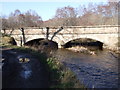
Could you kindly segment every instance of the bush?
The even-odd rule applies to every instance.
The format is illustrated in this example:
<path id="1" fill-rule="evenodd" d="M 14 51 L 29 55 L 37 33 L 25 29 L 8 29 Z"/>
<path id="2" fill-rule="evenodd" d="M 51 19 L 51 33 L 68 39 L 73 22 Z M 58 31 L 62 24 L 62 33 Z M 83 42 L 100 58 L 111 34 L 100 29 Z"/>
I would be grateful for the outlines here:
<path id="1" fill-rule="evenodd" d="M 2 44 L 5 45 L 16 45 L 16 42 L 13 37 L 9 37 L 6 36 L 2 37 Z"/>
<path id="2" fill-rule="evenodd" d="M 2 34 L 2 38 L 1 36 L 2 40 L 0 40 L 0 44 L 3 45 L 17 45 L 17 44 L 14 38 L 9 36 L 9 35 Z"/>

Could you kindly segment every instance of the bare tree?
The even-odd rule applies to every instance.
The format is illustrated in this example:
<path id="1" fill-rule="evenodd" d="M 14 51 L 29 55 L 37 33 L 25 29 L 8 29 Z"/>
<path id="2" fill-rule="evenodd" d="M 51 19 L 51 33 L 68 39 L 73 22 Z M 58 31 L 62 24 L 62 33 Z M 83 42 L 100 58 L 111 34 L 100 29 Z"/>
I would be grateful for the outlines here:
<path id="1" fill-rule="evenodd" d="M 114 25 L 118 23 L 117 21 L 118 19 L 118 11 L 117 4 L 119 3 L 115 2 L 109 2 L 106 4 L 101 4 L 97 5 L 92 3 L 89 3 L 88 7 L 84 6 L 82 7 L 82 11 L 80 7 L 80 10 L 83 12 L 79 14 L 78 23 L 78 25 Z"/>
<path id="2" fill-rule="evenodd" d="M 42 23 L 42 19 L 35 11 L 29 10 L 24 14 L 25 16 L 25 25 L 30 27 L 34 27 L 41 26 L 41 25 L 43 22 Z"/>
<path id="3" fill-rule="evenodd" d="M 68 6 L 67 7 L 59 8 L 56 10 L 56 13 L 54 19 L 55 17 L 56 23 L 57 24 L 59 25 L 62 26 L 60 25 L 65 26 L 74 26 L 78 23 L 76 23 L 77 14 L 77 10 L 75 8 Z"/>
<path id="4" fill-rule="evenodd" d="M 2 23 L 3 28 L 6 27 L 7 27 L 13 30 L 16 28 L 31 27 L 37 27 L 41 26 L 43 22 L 42 19 L 35 11 L 29 10 L 25 13 L 21 13 L 20 10 L 16 9 L 18 10 L 16 10 L 13 12 L 11 12 L 11 13 L 8 18 L 9 19 L 4 19 L 3 17 L 3 25 Z"/>
<path id="5" fill-rule="evenodd" d="M 4 30 L 4 34 L 5 34 L 5 30 L 8 28 L 9 28 L 7 19 L 3 18 L 1 19 L 2 21 L 2 30 Z"/>

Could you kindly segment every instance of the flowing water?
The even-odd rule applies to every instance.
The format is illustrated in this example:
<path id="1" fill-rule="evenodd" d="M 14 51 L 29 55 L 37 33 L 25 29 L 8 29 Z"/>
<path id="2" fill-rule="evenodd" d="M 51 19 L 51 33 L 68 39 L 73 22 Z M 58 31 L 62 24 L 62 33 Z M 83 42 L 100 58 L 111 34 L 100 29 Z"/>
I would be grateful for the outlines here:
<path id="1" fill-rule="evenodd" d="M 58 51 L 54 54 L 57 58 L 74 72 L 75 72 L 75 73 L 77 77 L 80 81 L 82 83 L 87 87 L 90 88 L 118 88 L 118 87 L 120 84 L 120 82 L 118 85 L 118 73 L 119 75 L 118 68 L 118 56 L 112 52 L 107 50 L 100 51 L 95 55 L 91 55 L 79 53 L 76 53 L 66 49 L 58 49 Z"/>

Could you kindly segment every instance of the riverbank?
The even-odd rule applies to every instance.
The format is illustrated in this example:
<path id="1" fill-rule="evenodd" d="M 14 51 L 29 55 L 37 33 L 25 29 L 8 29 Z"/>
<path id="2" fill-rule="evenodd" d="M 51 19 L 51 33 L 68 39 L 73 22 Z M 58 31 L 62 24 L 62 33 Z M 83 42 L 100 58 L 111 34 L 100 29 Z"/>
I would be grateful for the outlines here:
<path id="1" fill-rule="evenodd" d="M 2 48 L 11 48 L 16 50 L 22 53 L 28 53 L 40 60 L 45 67 L 47 71 L 49 79 L 49 87 L 52 88 L 85 88 L 85 86 L 81 84 L 80 83 L 78 79 L 76 77 L 74 73 L 67 68 L 55 58 L 46 56 L 46 55 L 45 53 L 41 53 L 36 50 L 35 50 L 28 48 L 23 47 L 11 46 L 5 46 Z"/>
<path id="2" fill-rule="evenodd" d="M 87 54 L 92 55 L 96 55 L 95 51 L 90 51 L 87 47 L 79 46 L 75 46 L 73 47 L 67 48 L 67 49 L 75 52 Z"/>
<path id="3" fill-rule="evenodd" d="M 102 50 L 95 49 L 97 50 L 91 50 L 86 47 L 80 46 L 73 46 L 75 47 L 65 48 L 71 51 L 84 54 L 91 55 L 97 55 L 98 52 Z M 120 55 L 120 50 L 111 50 L 109 49 L 109 53 L 111 53 L 113 56 L 118 58 Z M 108 49 L 104 49 L 101 51 L 105 50 L 108 50 Z"/>

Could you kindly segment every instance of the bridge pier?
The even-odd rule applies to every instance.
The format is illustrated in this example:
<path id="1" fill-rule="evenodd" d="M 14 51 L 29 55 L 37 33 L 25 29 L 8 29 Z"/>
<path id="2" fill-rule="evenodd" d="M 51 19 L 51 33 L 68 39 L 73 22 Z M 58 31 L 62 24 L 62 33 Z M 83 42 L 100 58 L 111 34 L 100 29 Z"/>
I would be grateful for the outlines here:
<path id="1" fill-rule="evenodd" d="M 58 43 L 58 48 L 63 48 L 63 45 L 60 43 Z"/>
<path id="2" fill-rule="evenodd" d="M 63 45 L 58 45 L 58 48 L 64 48 Z"/>
<path id="3" fill-rule="evenodd" d="M 58 48 L 62 48 L 62 46 L 60 45 L 58 45 Z"/>

